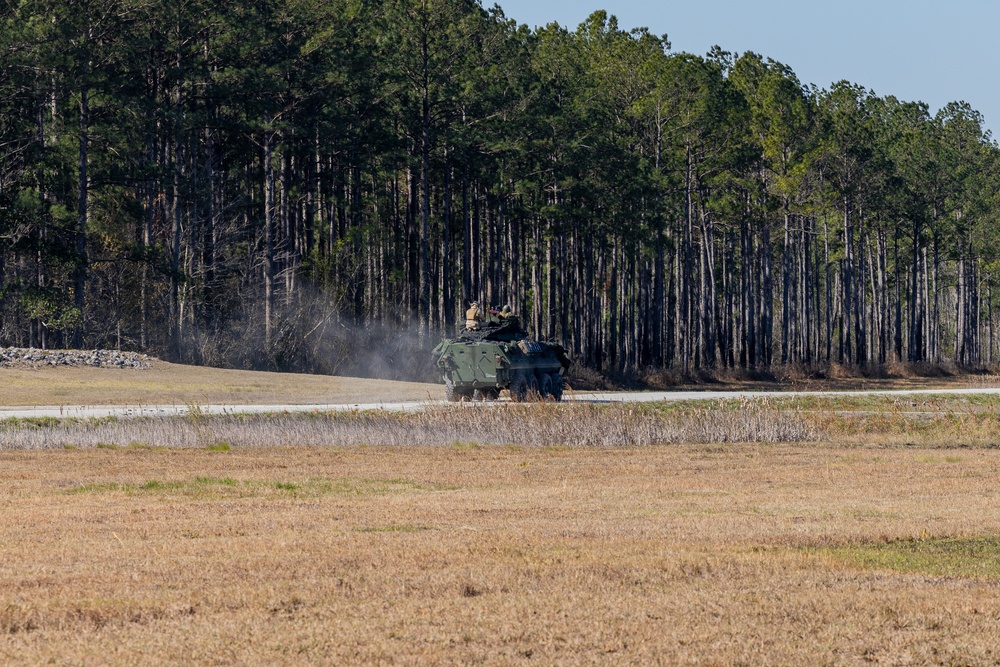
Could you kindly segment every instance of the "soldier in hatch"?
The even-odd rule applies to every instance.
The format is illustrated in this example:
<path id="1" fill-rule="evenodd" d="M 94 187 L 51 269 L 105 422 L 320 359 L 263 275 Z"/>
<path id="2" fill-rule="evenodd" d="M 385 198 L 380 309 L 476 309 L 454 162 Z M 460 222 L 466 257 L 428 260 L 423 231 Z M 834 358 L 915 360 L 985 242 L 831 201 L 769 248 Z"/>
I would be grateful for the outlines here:
<path id="1" fill-rule="evenodd" d="M 469 308 L 466 312 L 466 329 L 472 331 L 480 329 L 480 323 L 482 319 L 482 312 L 479 306 L 478 302 L 472 302 Z"/>
<path id="2" fill-rule="evenodd" d="M 516 329 L 520 329 L 520 323 L 517 317 L 512 312 L 510 305 L 505 305 L 498 314 L 499 319 L 501 326 Z"/>

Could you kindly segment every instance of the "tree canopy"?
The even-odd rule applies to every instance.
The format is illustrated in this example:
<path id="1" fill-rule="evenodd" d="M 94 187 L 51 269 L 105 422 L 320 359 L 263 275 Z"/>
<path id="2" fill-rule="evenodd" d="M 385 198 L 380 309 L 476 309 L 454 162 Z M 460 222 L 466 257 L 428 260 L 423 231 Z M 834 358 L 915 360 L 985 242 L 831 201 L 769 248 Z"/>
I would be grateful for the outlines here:
<path id="1" fill-rule="evenodd" d="M 837 363 L 864 366 L 898 362 L 950 362 L 969 367 L 993 363 L 997 349 L 992 290 L 999 273 L 1000 153 L 978 112 L 958 101 L 933 114 L 926 104 L 885 97 L 845 80 L 824 89 L 803 85 L 789 66 L 756 53 L 672 53 L 667 36 L 620 28 L 615 17 L 598 10 L 574 30 L 554 24 L 532 31 L 474 0 L 182 0 L 10 0 L 0 5 L 0 338 L 3 345 L 134 348 L 180 361 L 258 368 L 407 375 L 407 357 L 455 330 L 468 303 L 511 304 L 537 337 L 561 340 L 580 364 L 612 373 Z M 379 350 L 380 366 L 356 350 Z"/>

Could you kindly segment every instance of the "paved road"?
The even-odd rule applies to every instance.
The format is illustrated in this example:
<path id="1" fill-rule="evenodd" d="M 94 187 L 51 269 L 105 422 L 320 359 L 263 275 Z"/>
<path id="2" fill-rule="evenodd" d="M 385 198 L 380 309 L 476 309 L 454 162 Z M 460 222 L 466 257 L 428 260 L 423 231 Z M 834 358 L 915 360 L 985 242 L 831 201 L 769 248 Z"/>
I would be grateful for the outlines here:
<path id="1" fill-rule="evenodd" d="M 394 403 L 306 404 L 262 405 L 245 404 L 128 406 L 124 405 L 97 405 L 9 407 L 0 408 L 0 419 L 15 418 L 77 418 L 183 416 L 195 411 L 200 414 L 254 414 L 284 412 L 322 412 L 355 410 L 418 411 L 433 405 L 445 405 L 445 401 L 415 401 Z M 794 392 L 768 391 L 686 391 L 664 392 L 574 392 L 563 397 L 568 402 L 586 403 L 647 402 L 706 400 L 727 400 L 745 398 L 774 398 L 794 396 L 846 397 L 859 396 L 976 395 L 1000 395 L 1000 388 L 985 387 L 977 388 L 851 391 L 816 391 Z"/>

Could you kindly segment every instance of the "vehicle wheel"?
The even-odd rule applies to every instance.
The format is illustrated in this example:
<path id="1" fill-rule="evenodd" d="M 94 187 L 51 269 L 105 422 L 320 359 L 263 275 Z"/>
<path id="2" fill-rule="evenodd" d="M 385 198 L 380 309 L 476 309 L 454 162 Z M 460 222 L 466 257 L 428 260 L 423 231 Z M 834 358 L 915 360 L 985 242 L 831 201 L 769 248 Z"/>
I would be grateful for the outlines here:
<path id="1" fill-rule="evenodd" d="M 466 398 L 463 392 L 452 382 L 446 380 L 446 399 L 451 402 L 458 402 Z"/>
<path id="2" fill-rule="evenodd" d="M 539 376 L 539 392 L 542 399 L 548 399 L 553 397 L 553 392 L 552 379 L 550 375 L 544 373 Z"/>
<path id="3" fill-rule="evenodd" d="M 539 390 L 539 385 L 537 377 L 532 373 L 526 377 L 527 389 L 527 400 L 536 401 L 540 399 Z"/>
<path id="4" fill-rule="evenodd" d="M 515 374 L 510 383 L 509 389 L 512 400 L 516 402 L 522 402 L 526 400 L 528 392 L 528 386 L 527 379 L 524 374 L 519 372 Z"/>
<path id="5" fill-rule="evenodd" d="M 557 402 L 561 401 L 565 385 L 563 376 L 558 373 L 551 373 L 549 376 L 551 384 L 551 397 Z"/>

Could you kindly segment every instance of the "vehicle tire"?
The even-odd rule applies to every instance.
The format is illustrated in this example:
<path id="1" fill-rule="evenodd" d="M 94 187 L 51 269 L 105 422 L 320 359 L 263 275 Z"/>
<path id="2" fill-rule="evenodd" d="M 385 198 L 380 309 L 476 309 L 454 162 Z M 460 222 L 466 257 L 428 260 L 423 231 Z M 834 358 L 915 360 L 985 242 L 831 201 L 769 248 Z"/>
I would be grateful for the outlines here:
<path id="1" fill-rule="evenodd" d="M 540 399 L 539 388 L 538 378 L 532 373 L 526 377 L 527 389 L 527 400 L 536 401 Z"/>
<path id="2" fill-rule="evenodd" d="M 480 389 L 475 389 L 471 396 L 471 400 L 479 402 L 483 402 L 496 400 L 499 396 L 499 390 L 492 388 L 484 388 Z"/>
<path id="3" fill-rule="evenodd" d="M 463 393 L 453 382 L 446 380 L 446 399 L 450 402 L 459 402 L 467 397 Z"/>
<path id="4" fill-rule="evenodd" d="M 522 402 L 527 399 L 528 391 L 528 384 L 527 379 L 523 373 L 519 372 L 515 374 L 510 383 L 509 388 L 511 399 L 516 402 Z"/>
<path id="5" fill-rule="evenodd" d="M 545 400 L 553 398 L 553 387 L 551 375 L 545 373 L 541 373 L 538 379 L 539 389 L 539 393 L 542 399 Z"/>
<path id="6" fill-rule="evenodd" d="M 551 373 L 549 376 L 551 383 L 551 397 L 558 402 L 562 400 L 565 383 L 562 375 L 558 373 Z"/>

